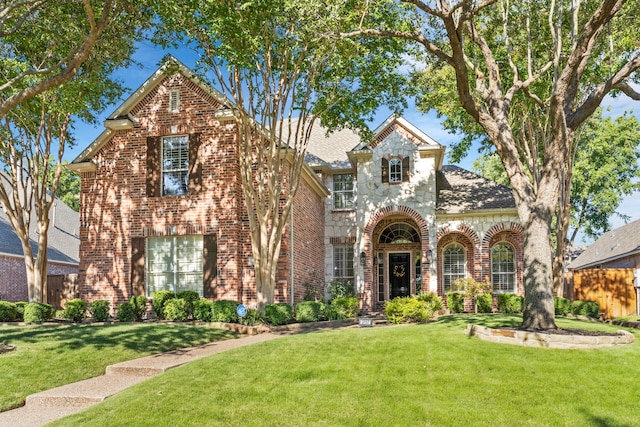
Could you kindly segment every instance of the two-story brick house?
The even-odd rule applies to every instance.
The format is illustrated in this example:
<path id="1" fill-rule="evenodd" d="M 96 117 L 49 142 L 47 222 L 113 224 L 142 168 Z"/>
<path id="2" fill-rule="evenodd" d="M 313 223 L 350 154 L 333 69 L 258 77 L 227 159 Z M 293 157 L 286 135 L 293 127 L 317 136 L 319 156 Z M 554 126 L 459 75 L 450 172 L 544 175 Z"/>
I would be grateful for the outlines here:
<path id="1" fill-rule="evenodd" d="M 230 299 L 253 305 L 256 296 L 246 209 L 240 184 L 236 124 L 229 101 L 178 62 L 157 71 L 105 121 L 106 130 L 75 159 L 70 167 L 82 175 L 79 290 L 85 299 L 110 299 L 116 304 L 136 294 L 151 296 L 156 289 L 194 289 L 207 298 Z M 400 117 L 391 117 L 376 130 L 373 142 L 363 142 L 351 131 L 343 130 L 327 136 L 321 127 L 314 128 L 300 187 L 284 237 L 278 272 L 276 299 L 286 302 L 300 302 L 308 285 L 321 286 L 336 278 L 354 281 L 364 311 L 379 310 L 387 299 L 428 289 L 444 294 L 456 278 L 467 277 L 493 281 L 496 292 L 522 292 L 522 235 L 510 190 L 455 166 L 442 166 L 445 148 Z"/>

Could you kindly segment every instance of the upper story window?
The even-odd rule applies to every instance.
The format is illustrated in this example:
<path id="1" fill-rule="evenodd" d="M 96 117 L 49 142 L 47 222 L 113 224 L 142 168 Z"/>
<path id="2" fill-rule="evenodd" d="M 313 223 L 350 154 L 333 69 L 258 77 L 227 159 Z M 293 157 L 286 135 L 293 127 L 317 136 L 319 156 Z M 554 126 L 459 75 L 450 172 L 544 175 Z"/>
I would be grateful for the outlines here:
<path id="1" fill-rule="evenodd" d="M 333 177 L 333 208 L 338 210 L 349 209 L 353 209 L 354 205 L 354 178 L 353 174 L 335 174 Z"/>
<path id="2" fill-rule="evenodd" d="M 186 134 L 181 136 L 171 136 L 162 138 L 162 196 L 176 196 L 188 194 L 189 182 L 189 139 Z"/>
<path id="3" fill-rule="evenodd" d="M 381 168 L 382 182 L 397 183 L 409 181 L 409 156 L 405 157 L 394 157 L 390 159 L 382 158 L 381 163 Z"/>

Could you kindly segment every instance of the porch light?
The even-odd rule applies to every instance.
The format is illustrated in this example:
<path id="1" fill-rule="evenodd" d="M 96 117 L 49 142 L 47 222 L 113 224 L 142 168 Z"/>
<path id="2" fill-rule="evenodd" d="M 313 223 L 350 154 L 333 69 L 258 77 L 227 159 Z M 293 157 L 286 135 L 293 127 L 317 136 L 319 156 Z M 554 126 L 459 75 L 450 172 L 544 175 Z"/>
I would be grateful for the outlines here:
<path id="1" fill-rule="evenodd" d="M 366 265 L 366 254 L 364 251 L 360 253 L 360 263 L 362 266 Z"/>

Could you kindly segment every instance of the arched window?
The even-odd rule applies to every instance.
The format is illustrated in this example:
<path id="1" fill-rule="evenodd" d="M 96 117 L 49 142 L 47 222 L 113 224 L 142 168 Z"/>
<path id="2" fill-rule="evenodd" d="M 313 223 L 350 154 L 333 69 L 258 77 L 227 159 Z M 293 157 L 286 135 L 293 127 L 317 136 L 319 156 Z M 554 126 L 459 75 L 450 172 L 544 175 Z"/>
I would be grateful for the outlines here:
<path id="1" fill-rule="evenodd" d="M 446 293 L 451 291 L 452 284 L 455 280 L 465 278 L 466 276 L 466 252 L 463 246 L 457 243 L 453 243 L 446 247 L 443 252 L 443 291 Z"/>
<path id="2" fill-rule="evenodd" d="M 379 239 L 379 243 L 386 244 L 395 244 L 416 243 L 421 241 L 420 236 L 414 228 L 404 223 L 397 223 L 389 226 L 382 232 Z"/>
<path id="3" fill-rule="evenodd" d="M 389 161 L 389 182 L 393 183 L 398 182 L 402 182 L 402 160 L 398 158 L 394 158 Z"/>
<path id="4" fill-rule="evenodd" d="M 515 273 L 516 269 L 515 262 L 515 250 L 509 243 L 498 243 L 492 247 L 491 253 L 492 279 L 493 288 L 495 292 L 516 292 L 516 282 Z"/>

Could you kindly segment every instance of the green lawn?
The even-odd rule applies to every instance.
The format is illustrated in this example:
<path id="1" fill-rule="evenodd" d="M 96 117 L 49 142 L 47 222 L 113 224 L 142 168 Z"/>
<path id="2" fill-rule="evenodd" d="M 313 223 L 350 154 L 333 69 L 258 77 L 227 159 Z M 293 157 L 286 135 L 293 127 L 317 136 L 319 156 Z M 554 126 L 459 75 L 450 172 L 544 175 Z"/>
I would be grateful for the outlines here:
<path id="1" fill-rule="evenodd" d="M 239 426 L 516 426 L 638 426 L 640 410 L 640 346 L 638 342 L 622 347 L 585 350 L 558 350 L 520 347 L 487 342 L 465 336 L 464 330 L 469 320 L 487 325 L 518 325 L 522 320 L 515 316 L 445 316 L 435 323 L 379 328 L 354 328 L 297 335 L 217 354 L 169 371 L 123 392 L 83 412 L 59 421 L 54 426 L 114 426 Z M 559 327 L 616 330 L 606 325 L 558 318 Z"/>
<path id="2" fill-rule="evenodd" d="M 43 326 L 0 326 L 0 343 L 17 345 L 16 351 L 0 355 L 0 411 L 23 405 L 26 395 L 103 374 L 107 365 L 147 355 L 214 341 L 236 337 L 235 333 L 203 327 L 155 323 L 141 324 L 89 325 Z"/>

